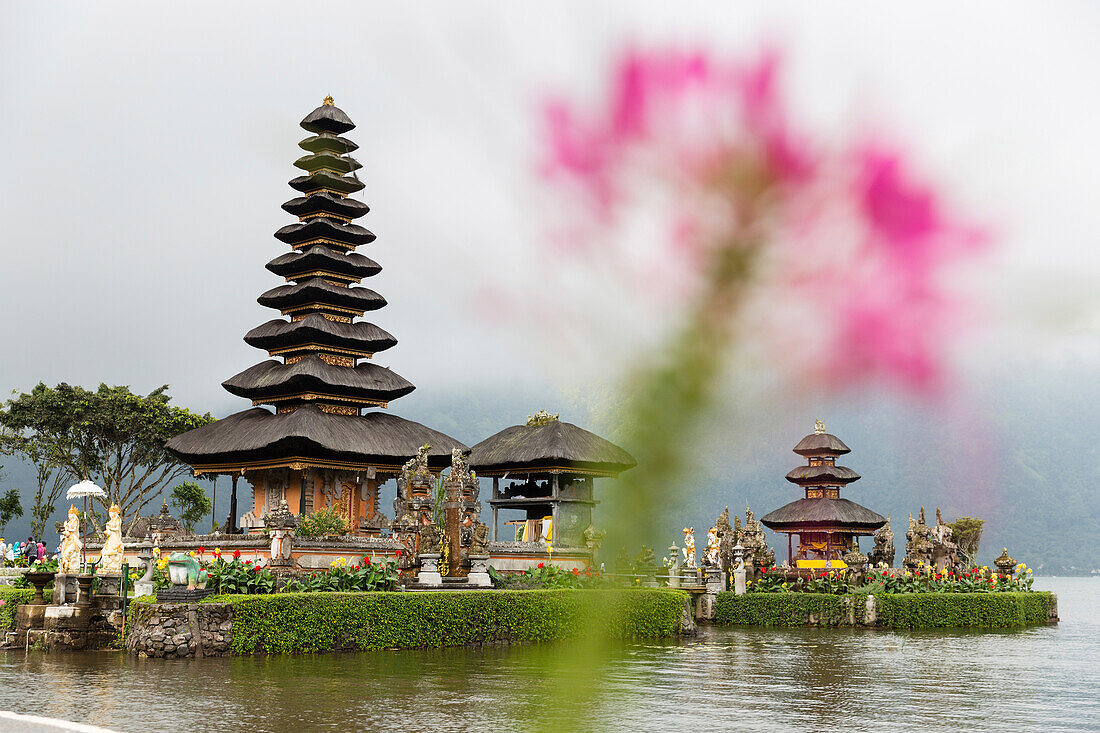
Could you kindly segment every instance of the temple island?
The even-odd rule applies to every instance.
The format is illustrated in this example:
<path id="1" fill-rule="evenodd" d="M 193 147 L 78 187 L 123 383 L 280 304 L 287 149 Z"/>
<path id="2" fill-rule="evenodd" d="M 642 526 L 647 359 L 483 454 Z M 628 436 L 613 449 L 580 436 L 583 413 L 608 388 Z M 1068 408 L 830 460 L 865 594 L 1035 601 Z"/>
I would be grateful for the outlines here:
<path id="1" fill-rule="evenodd" d="M 252 407 L 173 438 L 164 447 L 199 476 L 231 478 L 230 513 L 219 532 L 192 536 L 168 511 L 124 520 L 117 505 L 99 536 L 86 543 L 76 507 L 70 508 L 57 561 L 36 562 L 19 575 L 36 589 L 7 591 L 0 571 L 0 617 L 7 645 L 88 648 L 115 644 L 126 627 L 125 649 L 144 656 L 175 657 L 567 639 L 592 618 L 573 592 L 583 589 L 599 607 L 605 631 L 618 638 L 691 634 L 697 619 L 723 623 L 887 626 L 1017 626 L 1058 620 L 1056 598 L 1031 591 L 1030 571 L 1003 551 L 991 570 L 964 553 L 938 508 L 934 527 L 910 515 L 901 570 L 894 571 L 894 539 L 889 519 L 840 495 L 860 474 L 836 462 L 851 450 L 821 422 L 793 448 L 806 462 L 785 475 L 804 496 L 759 518 L 720 513 L 697 556 L 694 528 L 684 527 L 683 549 L 673 544 L 662 564 L 648 546 L 632 557 L 621 549 L 609 574 L 597 558 L 604 534 L 593 522 L 600 486 L 636 466 L 635 458 L 614 443 L 543 410 L 473 445 L 392 413 L 389 404 L 414 390 L 414 384 L 372 358 L 397 344 L 396 338 L 364 317 L 386 306 L 385 298 L 361 283 L 381 271 L 381 265 L 357 251 L 375 241 L 375 235 L 357 223 L 370 209 L 351 195 L 362 190 L 351 119 L 328 98 L 300 122 L 306 133 L 290 186 L 298 193 L 281 207 L 297 219 L 274 234 L 289 249 L 267 263 L 267 270 L 285 281 L 257 298 L 280 315 L 248 332 L 243 339 L 269 356 L 222 383 Z M 236 615 L 256 594 L 270 611 L 293 607 L 294 629 L 258 625 L 256 609 Z M 764 528 L 787 537 L 786 563 L 778 565 Z M 85 480 L 70 490 L 70 496 L 103 496 L 102 489 Z M 491 482 L 489 524 L 482 520 L 481 481 Z M 395 490 L 392 516 L 382 507 L 381 490 L 392 480 Z M 870 556 L 860 552 L 859 538 L 874 534 Z M 488 595 L 443 592 L 493 588 Z M 249 494 L 238 504 L 241 478 Z M 530 588 L 554 590 L 518 597 Z M 223 598 L 193 603 L 217 592 Z"/>

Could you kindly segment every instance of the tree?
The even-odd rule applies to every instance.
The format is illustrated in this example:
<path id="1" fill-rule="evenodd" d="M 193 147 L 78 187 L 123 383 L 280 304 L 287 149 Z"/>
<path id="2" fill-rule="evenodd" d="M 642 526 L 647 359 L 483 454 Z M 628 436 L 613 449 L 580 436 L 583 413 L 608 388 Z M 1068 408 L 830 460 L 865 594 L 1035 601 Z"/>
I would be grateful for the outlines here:
<path id="1" fill-rule="evenodd" d="M 958 551 L 967 566 L 972 566 L 975 562 L 985 520 L 965 516 L 957 518 L 954 523 L 947 523 L 952 529 L 952 538 L 958 547 Z"/>
<path id="2" fill-rule="evenodd" d="M 0 416 L 0 424 L 20 437 L 42 446 L 49 461 L 73 477 L 95 479 L 106 490 L 107 498 L 98 500 L 105 512 L 112 503 L 118 504 L 124 519 L 134 517 L 159 496 L 167 484 L 185 474 L 189 468 L 164 449 L 165 443 L 174 436 L 209 423 L 214 418 L 170 405 L 166 384 L 145 396 L 132 393 L 128 387 L 100 385 L 96 392 L 62 383 L 53 388 L 40 383 L 28 394 L 24 393 L 8 401 Z"/>
<path id="3" fill-rule="evenodd" d="M 73 483 L 72 474 L 60 464 L 56 449 L 49 435 L 32 433 L 23 434 L 5 429 L 0 432 L 0 453 L 19 456 L 33 465 L 36 475 L 36 486 L 33 504 L 31 508 L 31 535 L 40 541 L 44 535 L 46 524 L 56 509 L 56 504 L 65 488 Z M 6 415 L 5 411 L 0 411 L 0 425 Z"/>
<path id="4" fill-rule="evenodd" d="M 171 502 L 173 506 L 181 510 L 180 518 L 189 533 L 193 531 L 194 525 L 212 510 L 212 502 L 203 489 L 195 482 L 184 482 L 173 488 Z"/>
<path id="5" fill-rule="evenodd" d="M 0 497 L 0 537 L 4 534 L 5 529 L 8 522 L 15 518 L 23 516 L 24 511 L 21 504 L 19 491 L 13 487 Z"/>

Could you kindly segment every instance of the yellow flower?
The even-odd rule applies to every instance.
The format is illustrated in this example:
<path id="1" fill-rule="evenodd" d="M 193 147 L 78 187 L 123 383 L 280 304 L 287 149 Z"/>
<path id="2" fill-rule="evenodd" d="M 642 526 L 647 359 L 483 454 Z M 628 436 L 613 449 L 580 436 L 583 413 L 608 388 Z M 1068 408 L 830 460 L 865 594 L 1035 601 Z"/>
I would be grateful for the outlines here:
<path id="1" fill-rule="evenodd" d="M 154 556 L 160 557 L 161 551 L 159 547 L 154 547 L 152 551 Z"/>
<path id="2" fill-rule="evenodd" d="M 196 557 L 197 555 L 195 551 L 192 551 L 189 553 L 191 557 Z"/>
<path id="3" fill-rule="evenodd" d="M 1025 571 L 1029 574 L 1033 572 L 1032 569 L 1029 568 Z"/>

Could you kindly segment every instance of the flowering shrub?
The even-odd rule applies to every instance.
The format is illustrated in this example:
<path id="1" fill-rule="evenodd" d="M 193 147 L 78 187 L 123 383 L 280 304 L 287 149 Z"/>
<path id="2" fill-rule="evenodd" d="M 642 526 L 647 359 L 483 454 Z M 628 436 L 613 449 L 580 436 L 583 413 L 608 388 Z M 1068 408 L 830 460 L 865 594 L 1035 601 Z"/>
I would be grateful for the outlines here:
<path id="1" fill-rule="evenodd" d="M 275 576 L 268 570 L 250 560 L 240 561 L 239 554 L 230 561 L 224 560 L 219 550 L 212 561 L 203 561 L 202 566 L 208 573 L 207 587 L 215 589 L 219 594 L 265 594 L 274 593 L 276 586 Z"/>
<path id="2" fill-rule="evenodd" d="M 493 567 L 488 569 L 495 586 L 515 589 L 526 588 L 592 588 L 615 586 L 613 579 L 587 568 L 583 571 L 576 569 L 564 570 L 556 566 L 540 563 L 534 568 L 529 568 L 522 573 L 505 575 L 498 573 Z"/>
<path id="3" fill-rule="evenodd" d="M 868 575 L 868 585 L 881 585 L 883 593 L 979 593 L 1002 592 L 1027 592 L 1032 590 L 1032 571 L 1022 563 L 1017 565 L 1013 573 L 1009 574 L 991 572 L 987 566 L 973 568 L 957 572 L 950 570 L 938 571 L 933 568 L 922 568 L 917 572 L 897 570 L 873 570 Z"/>
<path id="4" fill-rule="evenodd" d="M 916 573 L 902 569 L 868 570 L 860 587 L 853 586 L 853 573 L 847 569 L 821 571 L 790 578 L 783 572 L 764 573 L 754 582 L 750 582 L 746 590 L 756 593 L 798 592 L 843 595 L 853 592 L 881 594 L 928 593 L 963 593 L 1028 592 L 1032 590 L 1032 570 L 1020 562 L 1012 574 L 994 573 L 986 566 L 959 571 L 948 570 L 938 571 L 934 568 L 920 568 Z"/>
<path id="5" fill-rule="evenodd" d="M 281 592 L 350 592 L 393 591 L 400 573 L 396 562 L 391 560 L 374 561 L 368 556 L 364 556 L 359 563 L 348 565 L 346 559 L 341 557 L 331 563 L 329 570 L 313 573 L 302 580 L 290 579 Z"/>

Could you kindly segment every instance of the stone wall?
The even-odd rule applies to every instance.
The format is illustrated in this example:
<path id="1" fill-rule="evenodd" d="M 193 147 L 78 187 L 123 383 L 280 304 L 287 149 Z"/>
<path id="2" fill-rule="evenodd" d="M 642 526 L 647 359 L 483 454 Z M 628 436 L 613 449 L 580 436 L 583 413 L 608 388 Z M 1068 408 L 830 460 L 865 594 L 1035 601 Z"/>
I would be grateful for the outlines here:
<path id="1" fill-rule="evenodd" d="M 128 653 L 140 656 L 167 658 L 215 656 L 225 656 L 230 653 L 232 626 L 232 606 L 228 604 L 135 604 L 132 608 L 125 646 Z"/>

